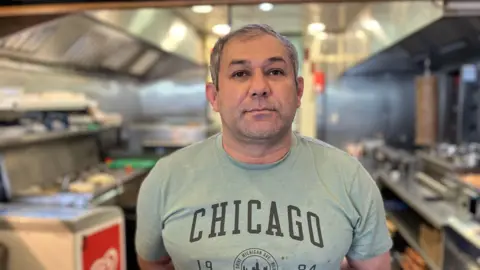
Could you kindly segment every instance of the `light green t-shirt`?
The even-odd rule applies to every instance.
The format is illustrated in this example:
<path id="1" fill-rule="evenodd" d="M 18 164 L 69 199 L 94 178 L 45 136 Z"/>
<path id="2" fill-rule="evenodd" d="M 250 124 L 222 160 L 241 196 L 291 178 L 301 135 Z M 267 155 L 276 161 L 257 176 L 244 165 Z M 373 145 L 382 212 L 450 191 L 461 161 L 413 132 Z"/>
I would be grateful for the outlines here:
<path id="1" fill-rule="evenodd" d="M 295 134 L 290 152 L 280 161 L 274 164 L 262 165 L 243 164 L 232 159 L 223 149 L 221 133 L 204 141 L 178 151 L 160 160 L 143 183 L 139 195 L 137 213 L 136 250 L 142 258 L 153 261 L 167 255 L 171 257 L 177 270 L 278 270 L 338 270 L 344 256 L 360 260 L 372 258 L 388 251 L 392 244 L 386 225 L 386 218 L 381 195 L 375 183 L 357 160 L 340 150 L 321 142 Z"/>

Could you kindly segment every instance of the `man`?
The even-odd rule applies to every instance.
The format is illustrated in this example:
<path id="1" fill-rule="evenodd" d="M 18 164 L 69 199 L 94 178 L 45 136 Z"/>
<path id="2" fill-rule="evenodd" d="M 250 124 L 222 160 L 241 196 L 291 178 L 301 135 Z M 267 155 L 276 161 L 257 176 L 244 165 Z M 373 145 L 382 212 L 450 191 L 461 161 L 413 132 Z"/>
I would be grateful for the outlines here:
<path id="1" fill-rule="evenodd" d="M 387 229 L 382 199 L 378 188 L 363 167 L 351 156 L 326 144 L 293 133 L 291 127 L 297 109 L 300 105 L 304 83 L 302 77 L 297 77 L 298 57 L 294 45 L 266 25 L 248 25 L 218 40 L 212 52 L 211 59 L 212 84 L 207 85 L 206 95 L 214 110 L 220 113 L 223 128 L 222 133 L 161 159 L 141 186 L 138 200 L 136 246 L 141 269 L 214 270 L 338 270 L 343 260 L 345 269 L 370 270 L 390 270 L 389 250 L 392 244 Z"/>

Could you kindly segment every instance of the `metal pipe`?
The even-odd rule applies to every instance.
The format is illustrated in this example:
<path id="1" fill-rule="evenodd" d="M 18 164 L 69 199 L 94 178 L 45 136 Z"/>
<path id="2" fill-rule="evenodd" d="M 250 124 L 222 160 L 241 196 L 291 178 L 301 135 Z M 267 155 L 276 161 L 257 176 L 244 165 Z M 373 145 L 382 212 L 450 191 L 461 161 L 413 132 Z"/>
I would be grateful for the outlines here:
<path id="1" fill-rule="evenodd" d="M 423 185 L 428 187 L 443 197 L 447 196 L 448 189 L 443 185 L 434 179 L 422 172 L 418 172 L 415 174 L 415 178 Z"/>

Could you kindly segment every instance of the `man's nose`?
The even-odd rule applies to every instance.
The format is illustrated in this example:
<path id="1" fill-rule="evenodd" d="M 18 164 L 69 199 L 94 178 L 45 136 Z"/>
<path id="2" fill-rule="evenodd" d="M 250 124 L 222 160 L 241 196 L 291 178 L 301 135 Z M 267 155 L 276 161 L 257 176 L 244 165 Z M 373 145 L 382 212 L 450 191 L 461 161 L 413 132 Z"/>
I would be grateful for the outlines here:
<path id="1" fill-rule="evenodd" d="M 262 73 L 264 72 L 255 72 L 251 78 L 251 81 L 250 94 L 253 98 L 262 97 L 268 97 L 271 93 L 271 92 L 266 76 Z"/>

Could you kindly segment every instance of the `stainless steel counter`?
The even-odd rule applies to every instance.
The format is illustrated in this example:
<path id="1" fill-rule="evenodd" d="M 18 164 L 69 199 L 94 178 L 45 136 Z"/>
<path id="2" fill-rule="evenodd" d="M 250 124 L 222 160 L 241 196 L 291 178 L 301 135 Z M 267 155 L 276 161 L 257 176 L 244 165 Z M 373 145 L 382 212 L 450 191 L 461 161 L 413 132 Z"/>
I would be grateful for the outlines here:
<path id="1" fill-rule="evenodd" d="M 435 228 L 440 229 L 448 223 L 448 219 L 455 215 L 455 208 L 451 203 L 443 201 L 433 201 L 425 200 L 424 197 L 432 195 L 431 191 L 417 183 L 413 181 L 409 183 L 403 179 L 393 180 L 385 174 L 380 174 L 379 176 L 380 183 L 388 187 L 392 191 L 414 210 L 432 224 Z"/>
<path id="2" fill-rule="evenodd" d="M 433 270 L 450 269 L 467 269 L 461 267 L 459 263 L 464 260 L 455 256 L 451 259 L 444 256 L 439 256 L 436 246 L 432 249 L 425 245 L 425 236 L 423 233 L 429 224 L 435 228 L 435 232 L 440 234 L 440 243 L 432 241 L 432 245 L 442 245 L 439 247 L 444 249 L 448 244 L 445 239 L 449 228 L 454 227 L 463 234 L 468 231 L 466 227 L 475 227 L 475 230 L 471 229 L 469 235 L 463 235 L 465 240 L 478 247 L 480 243 L 480 224 L 475 221 L 468 221 L 466 216 L 461 216 L 457 203 L 453 197 L 445 197 L 418 182 L 414 177 L 407 177 L 395 172 L 384 172 L 394 170 L 387 167 L 375 166 L 371 166 L 370 169 L 379 186 L 393 193 L 398 199 L 393 197 L 392 205 L 391 209 L 386 203 L 387 217 L 396 227 L 398 232 L 410 247 L 417 251 L 424 260 L 429 269 Z M 443 168 L 448 172 L 449 167 L 438 161 L 435 166 Z M 450 268 L 444 268 L 447 258 L 455 264 L 450 264 Z M 399 198 L 408 208 L 401 206 L 397 208 Z M 385 193 L 385 199 L 389 199 L 389 193 Z M 452 226 L 452 220 L 455 220 L 455 226 Z M 433 159 L 432 163 L 436 162 L 438 159 Z M 372 161 L 370 156 L 367 160 Z M 452 252 L 447 256 L 452 256 Z"/>
<path id="3" fill-rule="evenodd" d="M 82 208 L 90 206 L 104 205 L 108 201 L 123 193 L 125 185 L 134 180 L 141 180 L 142 177 L 146 176 L 149 170 L 145 169 L 138 169 L 127 173 L 123 170 L 115 170 L 111 172 L 117 181 L 113 185 L 104 186 L 98 189 L 93 193 L 81 193 L 63 192 L 51 195 L 31 196 L 18 197 L 13 199 L 13 203 L 33 204 L 44 205 L 51 205 L 69 207 L 75 207 Z"/>
<path id="4" fill-rule="evenodd" d="M 96 190 L 94 194 L 93 193 L 93 198 L 96 198 L 105 193 L 113 189 L 121 189 L 123 185 L 124 185 L 131 181 L 147 175 L 149 171 L 148 169 L 136 169 L 130 172 L 127 172 L 123 170 L 119 169 L 120 170 L 115 170 L 111 171 L 112 176 L 116 178 L 116 183 L 111 185 L 102 187 Z"/>

